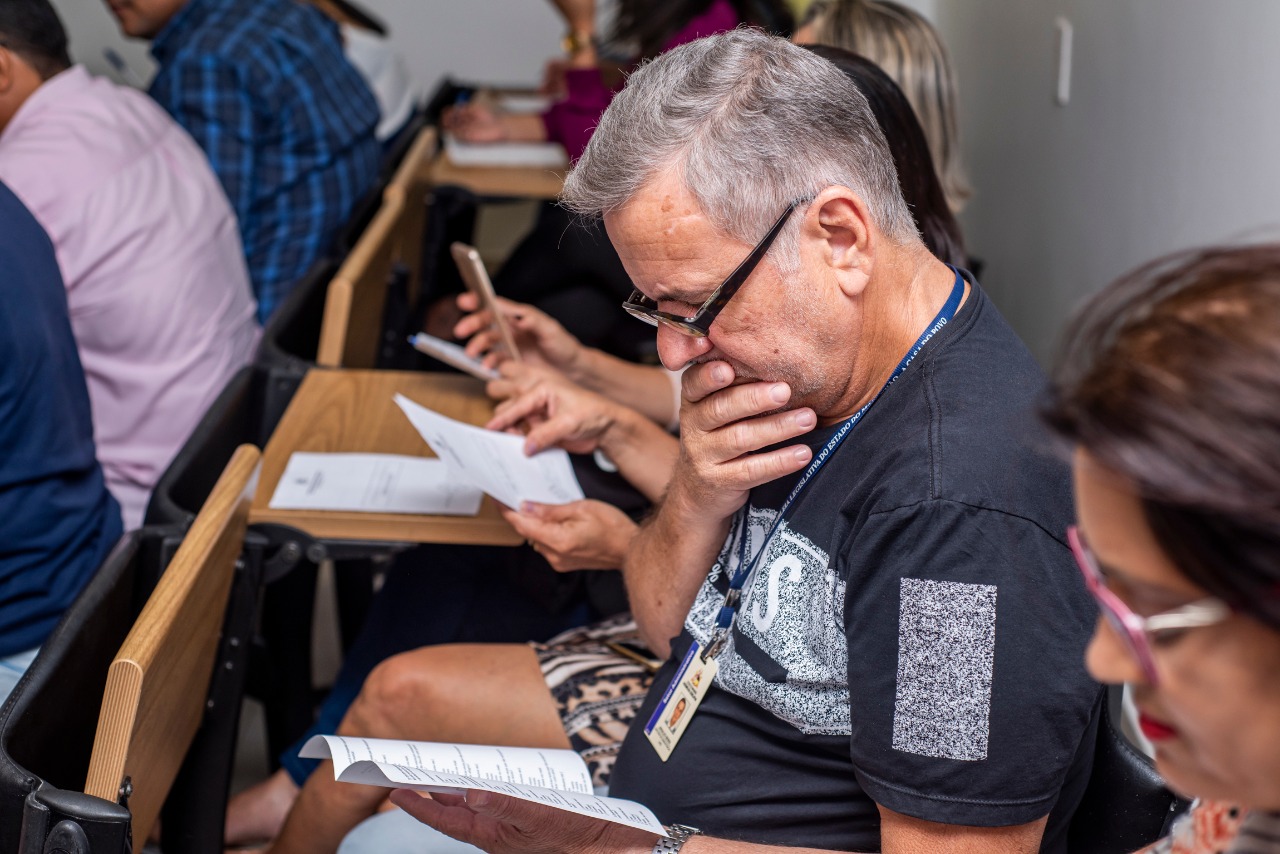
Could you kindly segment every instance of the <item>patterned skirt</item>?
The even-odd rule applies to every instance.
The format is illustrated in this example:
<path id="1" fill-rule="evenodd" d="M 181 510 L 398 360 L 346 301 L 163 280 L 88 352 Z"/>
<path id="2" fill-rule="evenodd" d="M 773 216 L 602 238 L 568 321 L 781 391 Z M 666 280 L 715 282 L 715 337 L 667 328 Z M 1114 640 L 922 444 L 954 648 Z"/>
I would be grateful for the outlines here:
<path id="1" fill-rule="evenodd" d="M 531 643 L 572 747 L 587 762 L 595 787 L 606 786 L 620 746 L 652 683 L 655 666 L 639 660 L 642 656 L 627 653 L 631 647 L 643 647 L 636 625 L 628 613 L 599 623 L 570 630 L 544 643 Z M 626 644 L 623 651 L 612 645 Z"/>

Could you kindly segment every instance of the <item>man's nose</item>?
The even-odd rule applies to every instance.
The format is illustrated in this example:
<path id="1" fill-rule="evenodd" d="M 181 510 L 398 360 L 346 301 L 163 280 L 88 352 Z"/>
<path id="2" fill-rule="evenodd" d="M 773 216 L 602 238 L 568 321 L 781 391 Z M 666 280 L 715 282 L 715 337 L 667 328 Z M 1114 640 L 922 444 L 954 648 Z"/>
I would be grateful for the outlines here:
<path id="1" fill-rule="evenodd" d="M 713 346 L 706 337 L 697 338 L 687 335 L 665 326 L 659 326 L 657 333 L 657 347 L 661 361 L 668 370 L 677 371 L 681 369 L 694 359 L 710 352 Z"/>

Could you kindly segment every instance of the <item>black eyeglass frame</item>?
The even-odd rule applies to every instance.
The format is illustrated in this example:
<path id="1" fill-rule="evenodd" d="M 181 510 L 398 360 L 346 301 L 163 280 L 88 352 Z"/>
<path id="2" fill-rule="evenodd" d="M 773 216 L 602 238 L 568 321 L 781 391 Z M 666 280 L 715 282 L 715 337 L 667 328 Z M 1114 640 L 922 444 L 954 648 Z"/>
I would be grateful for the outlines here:
<path id="1" fill-rule="evenodd" d="M 706 338 L 716 318 L 763 259 L 792 214 L 799 205 L 808 203 L 812 199 L 797 199 L 789 204 L 783 213 L 745 259 L 730 273 L 693 315 L 686 317 L 658 310 L 656 302 L 636 289 L 621 307 L 630 315 L 652 326 L 664 325 L 689 337 Z"/>

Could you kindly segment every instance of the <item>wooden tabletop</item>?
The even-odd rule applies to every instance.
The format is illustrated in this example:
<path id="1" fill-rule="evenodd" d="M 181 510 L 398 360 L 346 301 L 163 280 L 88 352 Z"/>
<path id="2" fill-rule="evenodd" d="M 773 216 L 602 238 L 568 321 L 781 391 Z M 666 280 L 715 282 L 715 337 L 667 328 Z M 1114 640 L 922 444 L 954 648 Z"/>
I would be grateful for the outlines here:
<path id="1" fill-rule="evenodd" d="M 323 369 L 318 367 L 307 374 L 264 450 L 261 480 L 250 511 L 250 523 L 273 523 L 293 526 L 319 539 L 487 545 L 516 545 L 523 541 L 501 516 L 495 500 L 485 495 L 479 514 L 473 517 L 331 511 L 270 509 L 268 504 L 293 451 L 379 453 L 427 457 L 435 456 L 392 399 L 399 392 L 422 405 L 459 420 L 479 425 L 488 421 L 493 409 L 480 381 L 461 375 L 436 373 Z"/>
<path id="2" fill-rule="evenodd" d="M 541 199 L 556 199 L 563 189 L 564 172 L 545 168 L 519 167 L 461 167 L 451 163 L 442 150 L 437 155 L 430 168 L 429 179 L 433 185 L 446 185 L 461 186 L 481 196 Z"/>

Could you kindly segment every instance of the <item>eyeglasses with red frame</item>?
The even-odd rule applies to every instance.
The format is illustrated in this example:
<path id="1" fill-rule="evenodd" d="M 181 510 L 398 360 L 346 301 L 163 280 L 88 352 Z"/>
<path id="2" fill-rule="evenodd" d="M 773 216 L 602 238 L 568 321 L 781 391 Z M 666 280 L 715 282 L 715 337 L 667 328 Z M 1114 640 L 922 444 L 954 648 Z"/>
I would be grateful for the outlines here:
<path id="1" fill-rule="evenodd" d="M 1101 611 L 1117 633 L 1124 641 L 1142 669 L 1148 684 L 1155 686 L 1159 681 L 1151 644 L 1152 639 L 1165 633 L 1213 625 L 1224 621 L 1231 613 L 1231 609 L 1218 598 L 1208 597 L 1161 613 L 1146 617 L 1136 614 L 1112 591 L 1107 587 L 1105 577 L 1096 558 L 1077 527 L 1072 525 L 1067 530 L 1068 541 L 1087 588 L 1098 604 Z"/>

